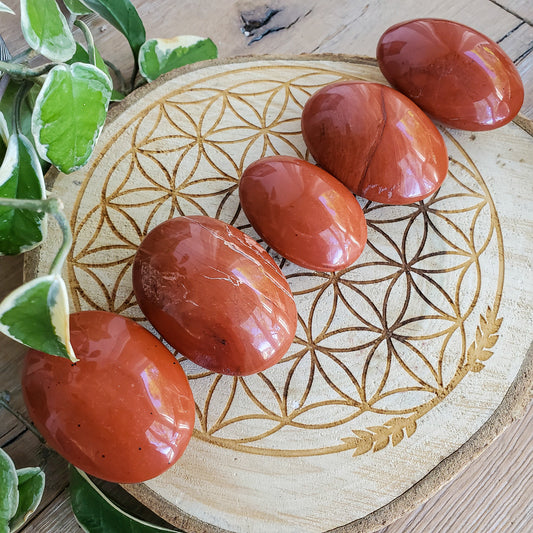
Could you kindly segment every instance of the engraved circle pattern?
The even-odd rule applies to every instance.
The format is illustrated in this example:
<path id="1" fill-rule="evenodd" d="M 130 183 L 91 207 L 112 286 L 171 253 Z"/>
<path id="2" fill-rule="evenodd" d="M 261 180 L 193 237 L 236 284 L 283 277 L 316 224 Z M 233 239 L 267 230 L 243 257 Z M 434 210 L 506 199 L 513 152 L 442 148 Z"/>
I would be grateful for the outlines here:
<path id="1" fill-rule="evenodd" d="M 450 173 L 441 189 L 425 201 L 398 207 L 360 201 L 368 221 L 368 243 L 357 263 L 336 273 L 318 273 L 297 267 L 269 250 L 288 279 L 297 303 L 299 324 L 293 345 L 281 362 L 266 372 L 240 379 L 206 372 L 177 354 L 190 379 L 196 403 L 195 437 L 240 452 L 289 456 L 317 455 L 349 450 L 358 455 L 393 445 L 416 432 L 418 419 L 441 402 L 469 372 L 479 372 L 492 353 L 501 321 L 497 316 L 503 281 L 503 255 L 500 229 L 491 196 L 473 161 L 449 132 L 442 130 L 450 153 Z M 131 266 L 136 249 L 146 233 L 157 224 L 174 216 L 200 214 L 220 218 L 259 240 L 239 207 L 238 180 L 246 166 L 260 157 L 279 153 L 309 159 L 300 132 L 301 109 L 311 94 L 326 84 L 345 79 L 362 79 L 356 65 L 340 68 L 302 61 L 295 64 L 275 63 L 243 66 L 200 77 L 187 85 L 172 85 L 162 98 L 137 107 L 129 120 L 99 152 L 80 188 L 72 215 L 74 243 L 67 266 L 74 309 L 105 309 L 129 316 L 150 327 L 135 303 L 131 282 Z M 498 272 L 493 283 L 484 281 L 483 272 L 489 268 Z"/>

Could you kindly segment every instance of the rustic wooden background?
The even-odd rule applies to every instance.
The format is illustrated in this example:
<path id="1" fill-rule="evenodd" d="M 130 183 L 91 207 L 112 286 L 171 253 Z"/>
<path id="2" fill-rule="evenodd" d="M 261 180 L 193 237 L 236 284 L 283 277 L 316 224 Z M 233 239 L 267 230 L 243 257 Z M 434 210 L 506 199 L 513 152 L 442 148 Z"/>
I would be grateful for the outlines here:
<path id="1" fill-rule="evenodd" d="M 377 39 L 387 27 L 399 21 L 418 17 L 431 16 L 456 20 L 476 28 L 498 42 L 514 60 L 525 82 L 526 98 L 521 114 L 528 120 L 533 120 L 533 0 L 450 0 L 445 2 L 412 0 L 246 0 L 239 1 L 223 0 L 216 2 L 205 0 L 133 0 L 146 26 L 148 38 L 190 34 L 212 37 L 218 47 L 220 57 L 254 54 L 342 53 L 374 56 Z M 524 416 L 513 424 L 458 476 L 424 504 L 382 529 L 380 533 L 465 531 L 472 532 L 525 533 L 530 531 L 533 520 L 533 403 Z M 47 454 L 38 441 L 17 419 L 5 411 L 0 411 L 0 444 L 13 458 L 18 467 L 35 465 L 46 457 L 47 486 L 41 505 L 24 532 L 81 532 L 74 519 L 69 504 L 66 463 L 55 454 Z M 20 368 L 25 349 L 4 337 L 0 337 L 0 391 L 9 391 L 13 408 L 25 414 L 20 388 Z M 102 55 L 128 73 L 131 69 L 130 50 L 124 38 L 109 25 L 96 17 L 86 17 Z M 0 262 L 0 299 L 22 282 L 22 257 L 1 257 Z M 14 55 L 24 48 L 18 17 L 0 14 L 0 33 Z M 158 519 L 116 487 L 113 493 L 131 511 L 154 521 Z M 264 18 L 269 12 L 272 16 L 264 25 L 252 31 L 246 22 Z M 18 0 L 3 0 L 18 13 Z"/>

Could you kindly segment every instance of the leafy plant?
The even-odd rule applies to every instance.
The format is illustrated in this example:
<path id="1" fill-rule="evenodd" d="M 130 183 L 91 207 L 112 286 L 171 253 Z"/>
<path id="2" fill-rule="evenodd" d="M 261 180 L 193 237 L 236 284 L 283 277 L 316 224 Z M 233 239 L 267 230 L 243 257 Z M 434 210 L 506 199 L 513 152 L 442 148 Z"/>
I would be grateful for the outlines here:
<path id="1" fill-rule="evenodd" d="M 85 531 L 91 533 L 125 532 L 134 533 L 170 533 L 176 531 L 147 523 L 126 513 L 114 504 L 94 483 L 85 473 L 71 465 L 69 469 L 70 473 L 70 493 L 72 509 L 81 528 Z"/>
<path id="2" fill-rule="evenodd" d="M 199 61 L 206 57 L 216 57 L 217 51 L 215 44 L 209 39 L 205 39 L 193 36 L 180 36 L 173 39 L 152 39 L 144 42 L 139 51 L 140 65 L 140 71 L 142 76 L 149 81 L 155 80 L 158 76 L 171 70 L 185 65 Z"/>
<path id="3" fill-rule="evenodd" d="M 65 17 L 55 0 L 20 0 L 20 24 L 28 49 L 14 58 L 0 36 L 0 255 L 17 255 L 33 249 L 45 242 L 49 215 L 60 225 L 63 237 L 48 274 L 24 283 L 0 302 L 0 332 L 29 347 L 76 362 L 76 356 L 69 342 L 69 311 L 67 287 L 60 274 L 72 243 L 70 227 L 59 198 L 47 198 L 43 175 L 51 165 L 66 174 L 84 166 L 91 156 L 104 125 L 110 103 L 123 98 L 137 87 L 178 66 L 216 57 L 217 49 L 211 40 L 192 36 L 147 40 L 144 26 L 131 0 L 62 0 L 70 15 Z M 20 528 L 40 502 L 44 487 L 44 474 L 40 468 L 16 469 L 8 455 L 0 448 L 0 533 L 9 533 Z M 110 531 L 113 524 L 122 524 L 129 531 L 155 532 L 167 530 L 150 525 L 124 514 L 101 493 L 83 473 L 73 470 L 71 491 L 74 511 L 83 528 L 92 531 Z M 103 59 L 96 46 L 91 32 L 80 16 L 98 14 L 123 34 L 132 51 L 134 65 L 132 79 L 127 83 L 118 68 Z M 14 15 L 13 10 L 0 1 L 0 17 Z M 12 410 L 2 395 L 0 405 L 23 421 L 23 417 Z M 76 42 L 73 27 L 80 28 L 84 43 Z M 28 428 L 36 432 L 26 420 Z M 94 511 L 96 518 L 89 518 Z"/>
<path id="4" fill-rule="evenodd" d="M 45 483 L 45 475 L 40 467 L 31 467 L 16 469 L 14 463 L 6 452 L 0 447 L 0 533 L 12 533 L 20 529 L 40 503 L 43 494 Z"/>
<path id="5" fill-rule="evenodd" d="M 27 346 L 76 361 L 76 357 L 69 343 L 68 326 L 69 313 L 67 291 L 60 274 L 71 243 L 70 230 L 59 199 L 46 197 L 43 173 L 51 165 L 65 173 L 73 172 L 86 164 L 92 154 L 105 122 L 110 102 L 121 99 L 140 84 L 152 81 L 164 73 L 186 64 L 216 57 L 217 49 L 212 40 L 193 36 L 180 36 L 173 39 L 147 39 L 144 26 L 131 0 L 63 0 L 71 16 L 65 17 L 55 0 L 21 0 L 21 30 L 30 49 L 14 59 L 0 38 L 0 70 L 3 74 L 0 80 L 0 224 L 0 255 L 12 255 L 26 252 L 45 241 L 48 213 L 54 217 L 62 229 L 63 241 L 48 275 L 25 283 L 0 302 L 0 332 Z M 99 15 L 123 34 L 131 49 L 134 62 L 133 76 L 128 85 L 119 70 L 101 57 L 90 30 L 80 17 L 92 13 Z M 73 32 L 74 25 L 81 30 L 85 43 L 76 42 Z M 49 60 L 33 68 L 31 61 L 38 54 Z M 0 12 L 14 14 L 9 7 L 0 2 Z"/>

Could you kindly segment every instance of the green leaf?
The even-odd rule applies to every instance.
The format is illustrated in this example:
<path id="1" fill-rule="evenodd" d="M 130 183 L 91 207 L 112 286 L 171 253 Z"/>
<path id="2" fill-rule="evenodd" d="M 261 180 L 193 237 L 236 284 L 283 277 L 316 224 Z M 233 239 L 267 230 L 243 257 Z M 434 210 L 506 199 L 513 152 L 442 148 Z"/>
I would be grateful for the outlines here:
<path id="1" fill-rule="evenodd" d="M 15 12 L 9 7 L 2 2 L 0 2 L 0 12 L 6 12 L 15 15 Z"/>
<path id="2" fill-rule="evenodd" d="M 104 124 L 111 95 L 111 82 L 108 76 L 95 66 L 82 63 L 75 63 L 71 65 L 58 65 L 51 70 L 38 96 L 32 117 L 32 131 L 39 155 L 52 163 L 63 172 L 69 173 L 83 166 L 90 158 Z"/>
<path id="3" fill-rule="evenodd" d="M 12 134 L 9 140 L 6 153 L 0 169 L 0 197 L 5 198 L 32 199 L 43 199 L 45 195 L 45 186 L 41 167 L 35 149 L 28 139 L 22 134 Z M 45 213 L 22 209 L 0 206 L 0 255 L 15 255 L 29 250 L 41 243 L 45 236 Z"/>
<path id="4" fill-rule="evenodd" d="M 76 43 L 76 50 L 72 58 L 66 63 L 71 65 L 77 62 L 87 64 L 91 64 L 89 55 L 87 51 L 80 43 Z M 98 50 L 95 48 L 96 66 L 110 78 L 109 70 Z"/>
<path id="5" fill-rule="evenodd" d="M 12 533 L 16 532 L 26 522 L 29 517 L 36 509 L 41 501 L 45 486 L 45 475 L 41 468 L 35 467 L 17 469 L 19 499 L 18 506 L 15 514 L 9 522 L 9 526 Z"/>
<path id="6" fill-rule="evenodd" d="M 138 519 L 124 512 L 108 499 L 96 486 L 84 472 L 70 465 L 70 493 L 72 509 L 78 522 L 84 531 L 91 533 L 125 532 L 132 533 L 158 533 L 163 532 L 174 533 L 182 530 L 173 530 L 153 525 Z"/>
<path id="7" fill-rule="evenodd" d="M 97 13 L 117 29 L 126 37 L 135 58 L 137 58 L 140 47 L 146 40 L 145 28 L 133 4 L 128 0 L 80 0 L 84 5 Z"/>
<path id="8" fill-rule="evenodd" d="M 79 15 L 83 15 L 92 13 L 92 10 L 83 5 L 79 0 L 63 0 L 65 5 L 72 14 Z"/>
<path id="9" fill-rule="evenodd" d="M 12 79 L 11 78 L 0 101 L 0 112 L 2 112 L 5 118 L 9 134 L 13 133 L 13 114 L 15 107 L 15 101 L 17 93 L 21 87 L 21 83 Z M 22 133 L 28 138 L 31 134 L 31 116 L 32 110 L 27 96 L 23 101 L 20 110 L 19 118 L 20 122 L 19 126 Z"/>
<path id="10" fill-rule="evenodd" d="M 59 275 L 47 275 L 30 281 L 22 285 L 9 294 L 0 304 L 0 332 L 29 347 L 50 354 L 64 357 L 73 361 L 77 360 L 70 343 L 68 295 L 64 281 Z"/>
<path id="11" fill-rule="evenodd" d="M 19 498 L 18 487 L 17 489 L 18 481 L 16 470 L 13 462 L 4 450 L 0 447 L 0 533 L 9 533 L 9 529 L 8 525 L 9 521 L 15 514 L 17 509 Z"/>
<path id="12" fill-rule="evenodd" d="M 113 89 L 111 97 L 111 101 L 116 102 L 123 100 L 125 97 L 125 95 L 118 91 L 114 90 Z"/>
<path id="13" fill-rule="evenodd" d="M 22 102 L 19 112 L 19 128 L 21 133 L 28 138 L 35 148 L 34 141 L 31 129 L 31 124 L 33 105 L 36 98 L 39 92 L 40 86 L 35 83 Z M 5 124 L 7 127 L 7 137 L 13 132 L 13 113 L 15 105 L 15 101 L 16 95 L 21 86 L 20 82 L 10 79 L 9 83 L 0 101 L 0 112 L 5 118 Z M 49 169 L 50 163 L 39 158 L 40 164 L 43 174 Z M 0 153 L 0 161 L 2 161 L 5 154 Z M 6 138 L 4 152 L 8 141 Z M 0 145 L 3 143 L 0 140 Z M 1 135 L 4 136 L 5 132 Z"/>
<path id="14" fill-rule="evenodd" d="M 144 43 L 141 48 L 139 55 L 139 68 L 141 75 L 149 81 L 152 81 L 162 74 L 179 67 L 188 64 L 217 57 L 217 49 L 211 39 L 193 36 L 179 36 L 172 39 L 152 39 Z"/>
<path id="15" fill-rule="evenodd" d="M 22 32 L 29 46 L 52 61 L 62 62 L 68 60 L 73 54 L 75 50 L 75 41 L 66 21 L 55 0 L 21 0 L 21 24 Z"/>

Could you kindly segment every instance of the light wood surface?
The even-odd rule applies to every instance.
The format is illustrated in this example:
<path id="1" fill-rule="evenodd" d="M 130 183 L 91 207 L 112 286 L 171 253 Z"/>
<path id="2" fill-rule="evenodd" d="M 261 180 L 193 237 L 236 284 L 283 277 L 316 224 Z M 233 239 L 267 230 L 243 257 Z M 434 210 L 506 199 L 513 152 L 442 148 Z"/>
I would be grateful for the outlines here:
<path id="1" fill-rule="evenodd" d="M 516 62 L 525 82 L 526 98 L 522 113 L 529 119 L 533 118 L 533 76 L 532 29 L 533 7 L 529 1 L 494 2 L 475 0 L 465 5 L 461 2 L 426 3 L 406 1 L 369 3 L 349 1 L 325 2 L 272 2 L 271 6 L 281 11 L 270 22 L 272 32 L 255 42 L 241 32 L 241 13 L 259 12 L 265 4 L 257 2 L 181 2 L 178 8 L 174 1 L 135 2 L 145 23 L 149 37 L 170 37 L 176 34 L 208 35 L 217 43 L 221 57 L 246 54 L 329 52 L 374 55 L 375 44 L 382 31 L 391 24 L 400 20 L 430 15 L 457 20 L 475 27 L 500 43 Z M 473 462 L 454 480 L 427 502 L 384 529 L 387 533 L 405 531 L 490 531 L 527 532 L 532 517 L 531 496 L 533 490 L 532 441 L 531 423 L 533 412 L 531 406 L 525 417 L 512 425 L 486 452 Z M 28 526 L 27 531 L 79 531 L 67 503 L 65 462 L 52 455 L 47 464 L 47 489 L 40 511 Z M 42 453 L 36 440 L 9 414 L 2 412 L 0 416 L 0 444 L 11 453 L 19 467 L 38 463 Z M 19 383 L 20 363 L 24 349 L 6 339 L 0 338 L 0 390 L 10 390 L 14 408 L 24 412 Z M 122 37 L 100 20 L 92 19 L 92 24 L 103 55 L 125 69 L 130 64 L 129 51 Z M 0 297 L 21 282 L 22 262 L 20 258 L 0 258 Z M 0 23 L 1 33 L 14 54 L 20 49 L 19 28 L 3 14 Z M 18 3 L 7 1 L 15 9 Z"/>
<path id="2" fill-rule="evenodd" d="M 197 416 L 193 443 L 174 468 L 139 487 L 125 487 L 175 524 L 195 532 L 208 523 L 230 531 L 291 533 L 300 530 L 320 532 L 361 520 L 347 529 L 366 531 L 372 512 L 372 521 L 393 518 L 415 497 L 423 499 L 469 459 L 472 450 L 486 441 L 465 444 L 500 405 L 530 345 L 522 330 L 533 312 L 517 317 L 516 308 L 533 297 L 520 281 L 527 273 L 528 228 L 533 227 L 528 205 L 533 189 L 526 177 L 533 172 L 533 137 L 514 124 L 493 132 L 475 133 L 442 130 L 450 159 L 450 175 L 435 196 L 424 201 L 425 210 L 362 202 L 368 224 L 368 245 L 354 266 L 331 277 L 295 266 L 274 256 L 293 290 L 300 322 L 293 344 L 282 361 L 260 375 L 240 379 L 208 373 L 186 360 L 180 360 L 192 387 Z M 60 174 L 50 181 L 51 193 L 63 198 L 75 241 L 66 269 L 73 310 L 104 309 L 129 316 L 150 327 L 135 302 L 131 280 L 131 259 L 142 237 L 160 222 L 182 213 L 216 216 L 258 239 L 241 210 L 235 183 L 248 163 L 271 153 L 306 157 L 300 130 L 302 106 L 312 92 L 341 78 L 384 82 L 374 61 L 353 56 L 307 55 L 220 60 L 178 71 L 148 85 L 114 109 L 94 155 L 94 163 L 70 175 Z M 47 274 L 55 249 L 45 245 L 32 255 L 39 275 Z M 384 327 L 391 331 L 393 346 L 388 348 L 380 333 Z M 493 335 L 498 344 L 484 352 L 484 341 Z M 411 264 L 413 282 L 399 265 Z M 512 397 L 503 410 L 514 409 L 519 397 Z M 48 236 L 53 243 L 61 237 L 52 227 Z M 426 479 L 426 484 L 408 491 L 418 479 Z M 442 459 L 461 448 L 450 464 Z M 496 430 L 502 420 L 492 420 L 489 425 Z M 169 181 L 177 193 L 167 195 Z M 511 237 L 514 245 L 502 252 Z"/>

